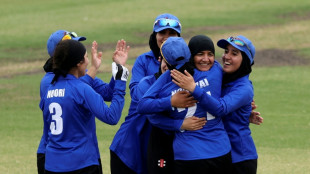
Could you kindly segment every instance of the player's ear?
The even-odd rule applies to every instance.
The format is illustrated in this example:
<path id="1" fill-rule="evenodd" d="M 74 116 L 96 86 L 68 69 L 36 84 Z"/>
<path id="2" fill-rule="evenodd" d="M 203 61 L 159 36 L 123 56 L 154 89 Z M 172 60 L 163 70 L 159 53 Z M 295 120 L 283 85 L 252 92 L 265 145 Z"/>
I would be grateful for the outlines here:
<path id="1" fill-rule="evenodd" d="M 81 61 L 75 66 L 79 67 L 85 62 L 83 61 Z"/>

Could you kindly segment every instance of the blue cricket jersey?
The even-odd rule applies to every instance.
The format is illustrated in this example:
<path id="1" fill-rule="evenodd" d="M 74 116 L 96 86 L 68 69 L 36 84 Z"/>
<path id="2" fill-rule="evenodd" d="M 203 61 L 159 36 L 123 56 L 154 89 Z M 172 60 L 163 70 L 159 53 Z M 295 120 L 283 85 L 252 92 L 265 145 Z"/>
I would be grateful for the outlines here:
<path id="1" fill-rule="evenodd" d="M 93 90 L 92 87 L 78 79 L 74 76 L 68 73 L 67 77 L 60 76 L 56 83 L 49 86 L 41 99 L 40 107 L 43 112 L 45 132 L 47 145 L 45 155 L 45 166 L 46 170 L 56 172 L 65 172 L 77 170 L 92 165 L 98 165 L 98 156 L 97 148 L 94 142 L 94 122 L 95 116 L 100 120 L 108 124 L 115 125 L 120 119 L 124 103 L 124 98 L 126 85 L 125 81 L 116 80 L 111 104 L 109 108 L 104 102 L 103 97 Z"/>
<path id="2" fill-rule="evenodd" d="M 86 74 L 86 75 L 79 78 L 79 79 L 88 84 L 97 92 L 104 98 L 104 101 L 111 101 L 113 96 L 113 90 L 115 85 L 115 81 L 113 77 L 111 79 L 109 84 L 108 84 L 104 82 L 100 79 L 96 77 L 95 79 Z M 49 85 L 51 85 L 51 82 L 54 77 L 54 73 L 52 72 L 47 72 L 41 80 L 40 85 L 40 98 L 42 98 L 42 97 L 46 91 Z M 45 133 L 44 129 L 48 129 L 48 127 L 43 127 L 43 132 L 38 148 L 37 153 L 45 153 L 46 145 L 47 144 L 46 139 L 47 139 Z M 96 124 L 94 119 L 93 121 L 93 132 L 95 136 L 93 136 L 94 140 L 94 142 L 97 146 L 97 150 L 98 158 L 100 158 L 100 155 L 96 133 Z"/>
<path id="3" fill-rule="evenodd" d="M 247 75 L 232 82 L 228 83 L 223 86 L 222 93 L 222 97 L 219 99 L 204 94 L 202 90 L 198 89 L 194 91 L 193 95 L 196 99 L 198 98 L 206 109 L 211 113 L 218 116 L 223 117 L 223 121 L 231 143 L 232 149 L 231 153 L 232 157 L 232 162 L 235 163 L 247 160 L 256 159 L 258 158 L 255 145 L 251 135 L 251 131 L 249 127 L 249 118 L 252 110 L 251 103 L 253 101 L 254 93 L 253 87 L 248 75 Z"/>
<path id="4" fill-rule="evenodd" d="M 110 149 L 131 169 L 138 174 L 147 174 L 147 152 L 148 142 L 152 126 L 147 119 L 147 117 L 138 113 L 136 109 L 139 101 L 145 93 L 156 80 L 155 75 L 145 77 L 139 82 L 133 95 L 130 106 L 128 115 L 125 119 L 120 128 L 114 137 Z M 182 124 L 183 120 L 177 120 L 165 117 L 164 116 L 165 121 L 171 125 L 176 125 L 178 130 Z"/>
<path id="5" fill-rule="evenodd" d="M 131 169 L 138 174 L 147 174 L 147 149 L 148 141 L 151 129 L 151 126 L 147 120 L 146 117 L 137 113 L 136 108 L 138 102 L 146 91 L 156 80 L 155 76 L 151 75 L 143 78 L 138 84 L 134 91 L 134 95 L 131 96 L 131 102 L 128 114 L 125 118 L 125 120 L 120 127 L 120 128 L 115 135 L 111 145 L 110 150 L 114 152 L 123 162 L 125 164 Z"/>
<path id="6" fill-rule="evenodd" d="M 175 119 L 183 119 L 190 116 L 203 117 L 207 117 L 208 122 L 206 124 L 202 129 L 195 131 L 176 131 L 173 146 L 175 160 L 193 160 L 215 158 L 227 154 L 231 149 L 228 136 L 224 128 L 224 126 L 220 117 L 215 117 L 206 112 L 204 108 L 200 104 L 200 100 L 195 106 L 188 108 L 172 108 L 170 102 L 171 96 L 177 92 L 183 90 L 171 81 L 170 71 L 167 71 L 157 80 L 145 94 L 138 104 L 138 112 L 147 114 L 148 113 L 157 113 L 165 111 L 165 114 Z M 194 77 L 196 84 L 205 94 L 210 95 L 216 98 L 219 98 L 221 93 L 222 77 L 222 70 L 219 63 L 216 61 L 209 71 L 200 71 L 195 69 Z M 166 105 L 171 108 L 165 110 L 161 105 Z M 158 123 L 163 123 L 164 121 L 159 120 Z"/>
<path id="7" fill-rule="evenodd" d="M 43 95 L 44 95 L 54 76 L 54 73 L 52 72 L 47 72 L 41 80 L 40 85 L 40 98 L 41 100 Z M 43 132 L 37 151 L 37 153 L 41 153 L 45 154 L 46 147 L 47 143 L 47 135 L 44 133 L 48 131 L 48 127 L 44 126 L 44 119 L 43 121 Z"/>
<path id="8" fill-rule="evenodd" d="M 129 85 L 130 91 L 131 96 L 133 96 L 134 90 L 135 90 L 137 85 L 142 78 L 148 76 L 153 75 L 159 71 L 160 63 L 158 60 L 159 59 L 155 57 L 152 51 L 149 51 L 137 57 L 137 59 L 136 59 L 132 69 L 132 73 L 131 80 Z"/>

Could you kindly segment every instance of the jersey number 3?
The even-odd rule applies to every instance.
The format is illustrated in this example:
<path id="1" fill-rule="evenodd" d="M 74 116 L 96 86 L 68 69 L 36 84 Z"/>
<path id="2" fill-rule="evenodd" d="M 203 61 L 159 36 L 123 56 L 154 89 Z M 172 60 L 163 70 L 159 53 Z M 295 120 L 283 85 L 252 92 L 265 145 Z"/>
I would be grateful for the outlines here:
<path id="1" fill-rule="evenodd" d="M 61 116 L 62 116 L 62 110 L 61 106 L 57 103 L 52 103 L 49 106 L 49 110 L 51 115 L 52 113 L 52 120 L 50 126 L 51 134 L 56 135 L 58 135 L 62 133 L 63 129 L 63 120 Z"/>

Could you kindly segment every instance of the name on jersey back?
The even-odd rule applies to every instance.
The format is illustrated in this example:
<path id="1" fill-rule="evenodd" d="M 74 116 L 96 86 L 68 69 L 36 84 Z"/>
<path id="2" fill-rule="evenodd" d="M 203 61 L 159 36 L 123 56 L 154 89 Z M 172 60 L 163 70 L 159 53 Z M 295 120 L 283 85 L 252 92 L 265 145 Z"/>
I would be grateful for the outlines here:
<path id="1" fill-rule="evenodd" d="M 65 93 L 65 88 L 61 89 L 57 89 L 49 90 L 48 89 L 47 98 L 60 97 L 64 97 Z"/>

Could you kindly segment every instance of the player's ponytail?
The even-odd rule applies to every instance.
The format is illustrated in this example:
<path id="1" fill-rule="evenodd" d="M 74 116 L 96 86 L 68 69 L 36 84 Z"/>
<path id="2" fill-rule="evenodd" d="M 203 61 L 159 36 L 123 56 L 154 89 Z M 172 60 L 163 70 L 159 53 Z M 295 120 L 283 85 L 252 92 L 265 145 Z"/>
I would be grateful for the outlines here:
<path id="1" fill-rule="evenodd" d="M 77 41 L 73 40 L 65 40 L 60 42 L 59 42 L 57 46 L 56 47 L 53 58 L 53 71 L 55 75 L 51 83 L 53 84 L 53 83 L 57 81 L 60 76 L 64 76 L 65 77 L 72 68 L 77 66 L 77 64 L 84 61 L 84 56 L 86 52 L 86 50 L 85 46 L 81 43 Z"/>
<path id="2" fill-rule="evenodd" d="M 66 77 L 66 76 L 68 73 L 69 72 L 56 68 L 54 69 L 53 70 L 54 75 L 55 74 L 53 79 L 51 83 L 52 84 L 53 84 L 57 81 L 60 76 L 62 76 Z"/>

